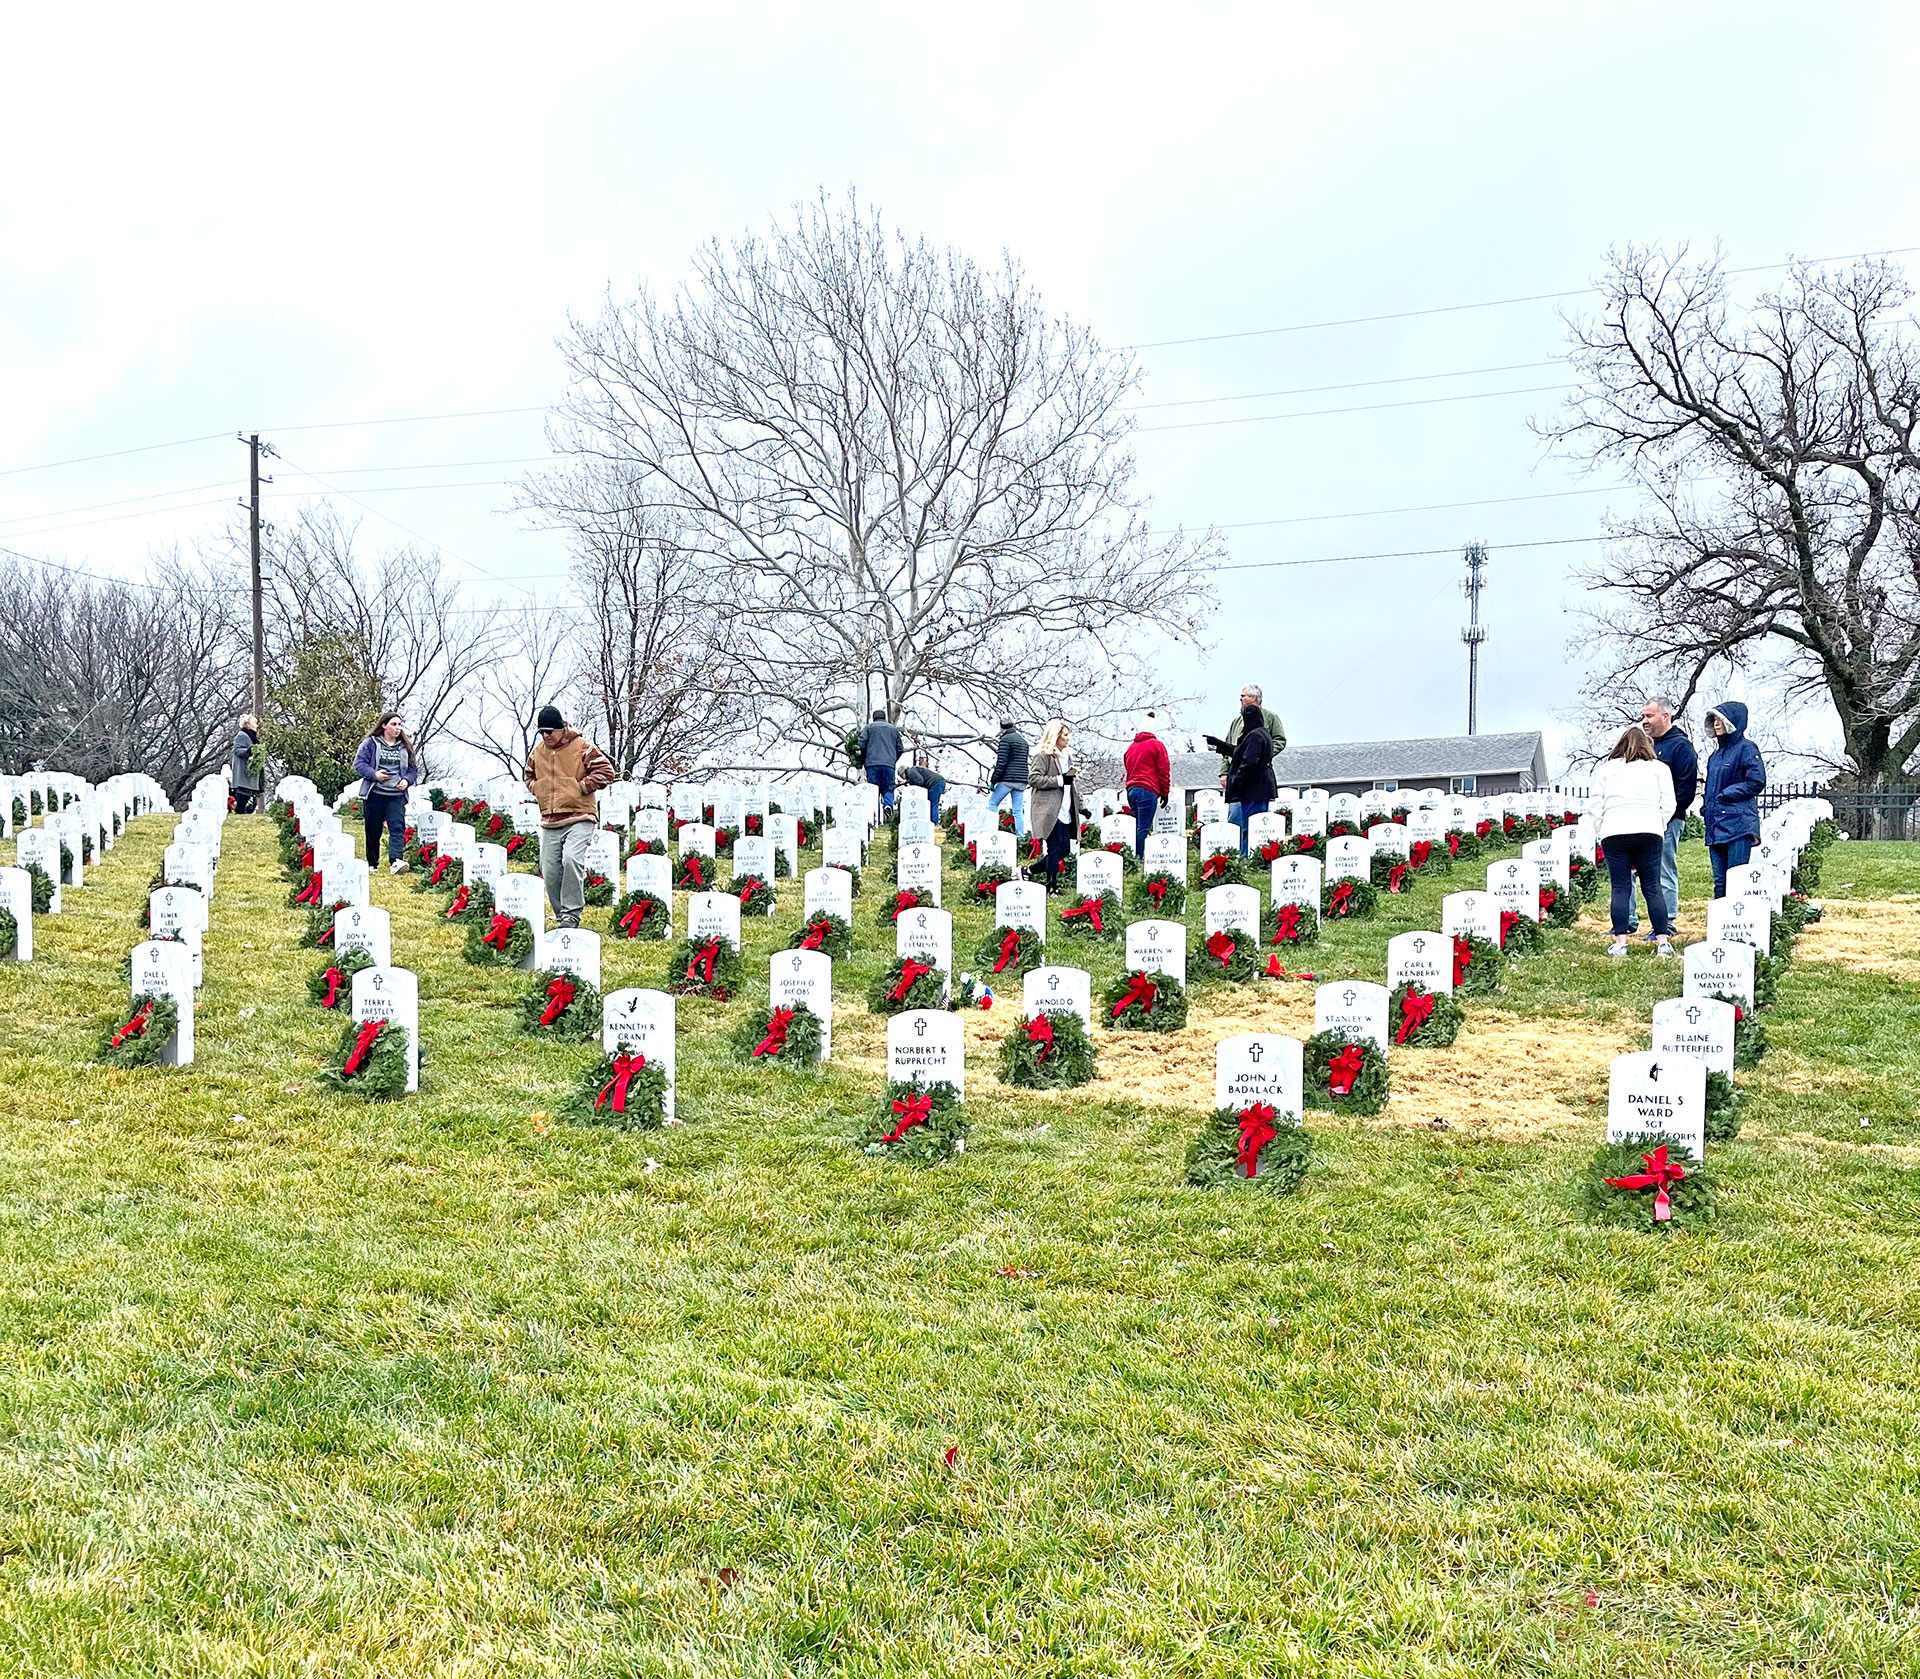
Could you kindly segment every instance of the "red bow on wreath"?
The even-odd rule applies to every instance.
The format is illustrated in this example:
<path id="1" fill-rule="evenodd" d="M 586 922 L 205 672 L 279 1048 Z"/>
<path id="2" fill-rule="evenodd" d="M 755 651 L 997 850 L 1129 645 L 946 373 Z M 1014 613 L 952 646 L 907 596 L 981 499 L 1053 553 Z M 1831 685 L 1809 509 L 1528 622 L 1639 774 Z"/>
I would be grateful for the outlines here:
<path id="1" fill-rule="evenodd" d="M 297 905 L 317 903 L 320 898 L 321 890 L 319 876 L 315 874 L 309 876 L 304 886 L 294 901 Z"/>
<path id="2" fill-rule="evenodd" d="M 1205 942 L 1204 948 L 1224 969 L 1230 966 L 1238 944 L 1233 934 L 1225 930 L 1214 932 Z"/>
<path id="3" fill-rule="evenodd" d="M 1262 861 L 1270 863 L 1278 859 L 1282 853 L 1283 848 L 1280 840 L 1269 840 L 1260 847 L 1258 855 Z"/>
<path id="4" fill-rule="evenodd" d="M 789 1006 L 773 1009 L 764 1037 L 751 1053 L 754 1057 L 779 1054 L 785 1046 L 788 1031 L 795 1018 L 795 1010 Z"/>
<path id="5" fill-rule="evenodd" d="M 1275 1137 L 1277 1113 L 1272 1106 L 1262 1103 L 1253 1103 L 1237 1115 L 1239 1133 L 1237 1159 L 1246 1178 L 1254 1178 L 1259 1152 Z"/>
<path id="6" fill-rule="evenodd" d="M 619 924 L 620 930 L 625 936 L 632 937 L 637 935 L 645 920 L 655 907 L 655 900 L 648 898 L 631 903 L 621 916 Z"/>
<path id="7" fill-rule="evenodd" d="M 984 898 L 992 898 L 997 894 L 998 886 L 1003 883 L 989 879 L 975 883 L 973 888 L 978 896 Z"/>
<path id="8" fill-rule="evenodd" d="M 437 858 L 429 874 L 428 882 L 429 886 L 437 886 L 451 865 L 454 860 L 450 853 Z"/>
<path id="9" fill-rule="evenodd" d="M 1167 880 L 1157 878 L 1146 882 L 1145 892 L 1157 908 L 1163 903 L 1169 884 Z"/>
<path id="10" fill-rule="evenodd" d="M 705 882 L 700 857 L 696 854 L 682 858 L 682 870 L 684 877 L 691 881 L 692 885 L 704 889 Z"/>
<path id="11" fill-rule="evenodd" d="M 609 1105 L 614 1113 L 625 1113 L 630 1082 L 646 1065 L 646 1058 L 642 1055 L 620 1054 L 614 1060 L 614 1077 L 598 1092 L 594 1105 L 596 1109 Z"/>
<path id="12" fill-rule="evenodd" d="M 1364 1053 L 1360 1045 L 1348 1044 L 1329 1062 L 1329 1092 L 1335 1096 L 1343 1096 L 1350 1093 L 1356 1080 L 1364 1065 Z"/>
<path id="13" fill-rule="evenodd" d="M 1456 989 L 1460 986 L 1471 966 L 1472 954 L 1469 938 L 1463 935 L 1453 935 L 1453 982 Z"/>
<path id="14" fill-rule="evenodd" d="M 1213 853 L 1203 863 L 1200 876 L 1203 882 L 1224 874 L 1228 867 L 1227 853 Z"/>
<path id="15" fill-rule="evenodd" d="M 1499 947 L 1504 950 L 1510 933 L 1521 918 L 1517 911 L 1501 910 L 1499 920 L 1499 932 L 1498 937 Z"/>
<path id="16" fill-rule="evenodd" d="M 467 885 L 462 884 L 451 901 L 445 913 L 445 919 L 455 919 L 468 907 L 470 900 L 470 892 Z"/>
<path id="17" fill-rule="evenodd" d="M 1304 907 L 1295 903 L 1285 903 L 1276 908 L 1275 943 L 1294 943 L 1300 935 Z"/>
<path id="18" fill-rule="evenodd" d="M 1350 912 L 1355 892 L 1355 882 L 1351 879 L 1343 879 L 1336 883 L 1329 903 L 1328 914 L 1334 916 L 1344 916 Z"/>
<path id="19" fill-rule="evenodd" d="M 143 1037 L 154 1011 L 153 1002 L 145 1002 L 128 1021 L 115 1031 L 112 1038 L 112 1047 L 117 1048 L 131 1038 Z"/>
<path id="20" fill-rule="evenodd" d="M 1744 1021 L 1745 1015 L 1745 1011 L 1737 1004 L 1733 1005 L 1734 1011 L 1734 1020 L 1736 1027 Z"/>
<path id="21" fill-rule="evenodd" d="M 314 865 L 314 852 L 312 844 L 307 844 L 302 850 L 296 866 L 302 870 L 311 870 Z"/>
<path id="22" fill-rule="evenodd" d="M 338 968 L 330 966 L 324 972 L 323 976 L 327 989 L 322 1004 L 323 1008 L 331 1010 L 337 1006 L 341 986 L 345 983 L 345 975 Z"/>
<path id="23" fill-rule="evenodd" d="M 1645 1172 L 1604 1180 L 1608 1186 L 1626 1189 L 1655 1188 L 1654 1221 L 1663 1222 L 1671 1219 L 1671 1207 L 1667 1184 L 1684 1180 L 1686 1170 L 1676 1162 L 1668 1162 L 1668 1148 L 1664 1143 L 1642 1157 L 1647 1168 Z"/>
<path id="24" fill-rule="evenodd" d="M 749 877 L 743 884 L 739 893 L 740 904 L 744 907 L 751 903 L 754 898 L 763 887 L 763 883 L 756 877 Z"/>
<path id="25" fill-rule="evenodd" d="M 1140 1003 L 1144 1012 L 1150 1013 L 1154 1005 L 1158 987 L 1150 975 L 1143 972 L 1130 975 L 1128 992 L 1113 1006 L 1112 1014 L 1115 1019 L 1134 1003 Z"/>
<path id="26" fill-rule="evenodd" d="M 510 858 L 527 843 L 526 836 L 517 834 L 506 840 L 504 848 L 506 853 Z"/>
<path id="27" fill-rule="evenodd" d="M 1092 931 L 1098 934 L 1103 932 L 1103 925 L 1100 913 L 1100 906 L 1098 898 L 1089 898 L 1073 908 L 1063 911 L 1062 922 L 1081 917 L 1088 918 Z"/>
<path id="28" fill-rule="evenodd" d="M 1035 1057 L 1036 1063 L 1044 1060 L 1054 1047 L 1054 1032 L 1049 1015 L 1043 1012 L 1026 1021 L 1025 1028 L 1028 1040 L 1038 1046 Z"/>
<path id="29" fill-rule="evenodd" d="M 889 993 L 889 1001 L 898 1002 L 903 1001 L 914 984 L 920 979 L 933 971 L 933 966 L 908 957 L 903 959 L 900 980 Z"/>
<path id="30" fill-rule="evenodd" d="M 1418 994 L 1409 992 L 1401 1001 L 1401 1021 L 1395 1035 L 1395 1044 L 1405 1045 L 1412 1034 L 1422 1028 L 1430 1019 L 1435 1011 L 1436 1001 L 1431 994 Z"/>
<path id="31" fill-rule="evenodd" d="M 1487 837 L 1491 831 L 1491 821 L 1483 820 L 1475 824 L 1475 832 L 1477 837 L 1483 839 Z"/>
<path id="32" fill-rule="evenodd" d="M 830 925 L 825 919 L 810 922 L 803 937 L 799 948 L 819 951 L 830 931 Z"/>
<path id="33" fill-rule="evenodd" d="M 1400 894 L 1406 891 L 1410 868 L 1409 863 L 1398 863 L 1390 867 L 1387 882 L 1387 891 L 1391 894 Z"/>
<path id="34" fill-rule="evenodd" d="M 548 1001 L 539 1022 L 542 1027 L 551 1025 L 570 1007 L 576 995 L 576 988 L 571 979 L 563 975 L 555 977 L 548 989 Z"/>
<path id="35" fill-rule="evenodd" d="M 350 1077 L 359 1072 L 370 1057 L 376 1041 L 388 1023 L 384 1020 L 370 1020 L 360 1024 L 354 1044 L 342 1068 L 342 1077 Z"/>
<path id="36" fill-rule="evenodd" d="M 920 1095 L 894 1100 L 891 1105 L 892 1111 L 899 1119 L 894 1129 L 882 1138 L 882 1142 L 889 1144 L 899 1141 L 911 1127 L 929 1122 L 931 1116 L 932 1100 L 931 1095 Z"/>
<path id="37" fill-rule="evenodd" d="M 1538 901 L 1543 920 L 1550 913 L 1557 901 L 1557 891 L 1550 887 L 1544 887 L 1539 890 Z"/>
<path id="38" fill-rule="evenodd" d="M 482 937 L 482 943 L 495 949 L 504 954 L 507 950 L 515 918 L 497 912 L 491 919 L 488 930 Z"/>
<path id="39" fill-rule="evenodd" d="M 1005 931 L 999 955 L 991 971 L 999 974 L 1017 954 L 1020 941 L 1020 929 L 1010 928 Z"/>
<path id="40" fill-rule="evenodd" d="M 903 890 L 896 893 L 894 917 L 897 921 L 898 916 L 908 910 L 920 906 L 921 900 L 919 892 L 911 890 Z"/>
<path id="41" fill-rule="evenodd" d="M 707 940 L 687 966 L 687 979 L 711 986 L 714 980 L 716 963 L 721 941 L 717 936 Z"/>
<path id="42" fill-rule="evenodd" d="M 1463 836 L 1459 832 L 1450 830 L 1445 836 L 1449 851 L 1450 858 L 1457 858 L 1460 843 Z"/>
<path id="43" fill-rule="evenodd" d="M 1431 858 L 1432 846 L 1430 841 L 1415 841 L 1410 846 L 1410 863 L 1414 869 L 1420 870 L 1426 867 Z"/>
<path id="44" fill-rule="evenodd" d="M 1301 834 L 1296 836 L 1296 851 L 1302 853 L 1311 852 L 1315 847 L 1317 836 L 1310 834 Z"/>

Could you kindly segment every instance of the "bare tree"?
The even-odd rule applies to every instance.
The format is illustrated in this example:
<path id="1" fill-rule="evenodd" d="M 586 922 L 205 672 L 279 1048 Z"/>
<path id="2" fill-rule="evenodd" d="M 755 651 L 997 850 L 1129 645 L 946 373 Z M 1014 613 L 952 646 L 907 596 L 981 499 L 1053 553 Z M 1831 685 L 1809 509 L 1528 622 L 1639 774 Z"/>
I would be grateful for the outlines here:
<path id="1" fill-rule="evenodd" d="M 1105 349 L 1087 327 L 1049 316 L 1010 258 L 994 273 L 822 200 L 767 236 L 702 250 L 692 284 L 665 305 L 645 293 L 571 324 L 563 342 L 571 383 L 550 435 L 573 466 L 534 483 L 527 502 L 557 514 L 590 466 L 616 471 L 643 490 L 662 536 L 689 565 L 686 587 L 750 639 L 744 674 L 767 737 L 837 761 L 848 728 L 878 707 L 932 744 L 973 744 L 1000 710 L 1095 723 L 1161 697 L 1146 654 L 1155 634 L 1195 643 L 1212 605 L 1209 574 L 1222 546 L 1215 534 L 1152 533 L 1135 478 L 1124 401 L 1138 384 L 1132 357 Z"/>
<path id="2" fill-rule="evenodd" d="M 1598 318 L 1573 322 L 1571 359 L 1581 381 L 1564 417 L 1539 429 L 1561 453 L 1627 470 L 1642 493 L 1642 508 L 1610 526 L 1616 540 L 1585 582 L 1606 598 L 1591 624 L 1609 660 L 1588 689 L 1596 704 L 1666 688 L 1684 705 L 1716 667 L 1778 677 L 1787 705 L 1818 699 L 1833 707 L 1853 770 L 1869 785 L 1906 771 L 1920 747 L 1920 461 L 1914 442 L 1920 411 L 1920 362 L 1905 280 L 1883 259 L 1835 273 L 1796 266 L 1785 285 L 1742 311 L 1731 306 L 1719 258 L 1689 266 L 1685 254 L 1633 249 L 1614 257 Z"/>
<path id="3" fill-rule="evenodd" d="M 550 703 L 570 712 L 577 695 L 574 669 L 580 658 L 575 624 L 566 609 L 537 604 L 505 610 L 499 623 L 500 637 L 493 659 L 475 677 L 449 727 L 451 737 L 517 778 L 521 774 L 536 738 L 535 722 L 539 708 Z"/>
<path id="4" fill-rule="evenodd" d="M 269 555 L 266 620 L 269 660 L 281 649 L 341 636 L 358 649 L 366 667 L 378 675 L 383 705 L 404 713 L 412 737 L 423 752 L 449 728 L 474 686 L 491 669 L 503 646 L 499 605 L 465 598 L 438 555 L 409 543 L 363 559 L 356 547 L 358 522 L 344 520 L 328 502 L 305 503 L 274 533 Z"/>

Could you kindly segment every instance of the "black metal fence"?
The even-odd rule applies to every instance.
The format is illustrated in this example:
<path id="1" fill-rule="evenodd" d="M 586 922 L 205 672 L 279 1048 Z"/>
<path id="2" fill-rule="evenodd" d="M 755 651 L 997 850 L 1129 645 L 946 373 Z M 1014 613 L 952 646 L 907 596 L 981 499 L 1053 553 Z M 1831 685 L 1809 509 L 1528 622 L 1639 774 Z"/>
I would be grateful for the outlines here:
<path id="1" fill-rule="evenodd" d="M 1890 782 L 1867 788 L 1842 784 L 1809 782 L 1769 784 L 1757 800 L 1763 817 L 1796 798 L 1824 797 L 1833 805 L 1835 824 L 1853 840 L 1920 840 L 1920 782 Z"/>

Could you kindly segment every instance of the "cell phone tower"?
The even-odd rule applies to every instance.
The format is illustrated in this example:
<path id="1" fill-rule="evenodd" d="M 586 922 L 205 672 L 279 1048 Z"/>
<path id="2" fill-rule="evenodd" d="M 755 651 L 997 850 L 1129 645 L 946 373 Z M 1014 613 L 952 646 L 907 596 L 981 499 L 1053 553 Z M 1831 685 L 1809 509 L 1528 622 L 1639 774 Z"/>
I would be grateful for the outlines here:
<path id="1" fill-rule="evenodd" d="M 1461 587 L 1469 603 L 1469 624 L 1461 629 L 1461 637 L 1468 650 L 1467 733 L 1470 737 L 1477 733 L 1477 694 L 1479 653 L 1490 632 L 1480 623 L 1480 601 L 1485 582 L 1484 572 L 1489 562 L 1489 550 L 1483 542 L 1471 542 L 1463 549 L 1463 557 L 1468 573 Z"/>

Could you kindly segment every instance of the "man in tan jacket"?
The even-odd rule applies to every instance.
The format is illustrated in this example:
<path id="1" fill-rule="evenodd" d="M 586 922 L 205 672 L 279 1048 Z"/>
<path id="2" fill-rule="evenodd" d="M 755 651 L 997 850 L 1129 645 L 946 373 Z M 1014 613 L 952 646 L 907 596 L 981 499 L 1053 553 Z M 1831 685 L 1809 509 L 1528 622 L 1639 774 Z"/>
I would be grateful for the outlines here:
<path id="1" fill-rule="evenodd" d="M 560 928 L 578 928 L 584 906 L 586 862 L 591 839 L 598 826 L 596 793 L 617 780 L 613 765 L 597 747 L 566 725 L 561 712 L 551 704 L 541 709 L 536 722 L 541 737 L 530 754 L 522 780 L 540 808 L 542 821 L 540 860 L 547 896 Z"/>

